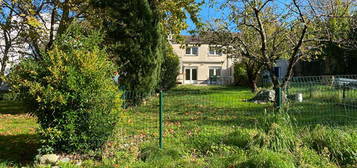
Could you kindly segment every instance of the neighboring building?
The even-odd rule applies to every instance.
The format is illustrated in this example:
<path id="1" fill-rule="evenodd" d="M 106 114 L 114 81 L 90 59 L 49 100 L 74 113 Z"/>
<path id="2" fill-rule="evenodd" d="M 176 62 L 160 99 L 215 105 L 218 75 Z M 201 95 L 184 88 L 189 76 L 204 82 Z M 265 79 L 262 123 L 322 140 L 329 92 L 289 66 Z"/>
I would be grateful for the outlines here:
<path id="1" fill-rule="evenodd" d="M 17 29 L 17 26 L 13 26 L 16 27 L 10 31 L 10 38 L 12 42 L 12 44 L 8 53 L 9 60 L 4 64 L 5 66 L 5 74 L 3 75 L 8 75 L 10 72 L 11 68 L 15 65 L 19 63 L 22 58 L 27 57 L 33 55 L 33 50 L 31 49 L 31 45 L 24 39 L 20 36 L 21 32 Z M 41 13 L 42 20 L 38 20 L 42 23 L 40 25 L 37 29 L 43 33 L 42 37 L 49 37 L 49 35 L 51 24 L 51 15 L 47 13 L 43 13 L 42 15 Z M 5 44 L 5 42 L 4 31 L 0 29 L 1 30 L 0 37 L 0 59 L 2 60 L 4 56 Z M 13 21 L 12 24 L 16 25 L 20 23 L 24 22 L 22 17 L 14 16 L 12 17 Z M 58 23 L 54 23 L 54 33 L 55 35 L 58 28 Z M 26 30 L 28 26 L 24 26 L 24 30 L 21 31 L 28 31 Z M 42 38 L 41 41 L 47 41 L 43 38 Z M 2 68 L 1 65 L 0 63 L 0 68 Z"/>
<path id="2" fill-rule="evenodd" d="M 205 42 L 198 37 L 194 36 L 185 36 L 185 45 L 171 41 L 172 46 L 174 51 L 178 56 L 180 60 L 180 72 L 178 78 L 178 82 L 182 84 L 213 84 L 228 85 L 233 83 L 233 67 L 234 59 L 230 58 L 225 54 L 216 49 L 215 45 L 211 45 Z"/>

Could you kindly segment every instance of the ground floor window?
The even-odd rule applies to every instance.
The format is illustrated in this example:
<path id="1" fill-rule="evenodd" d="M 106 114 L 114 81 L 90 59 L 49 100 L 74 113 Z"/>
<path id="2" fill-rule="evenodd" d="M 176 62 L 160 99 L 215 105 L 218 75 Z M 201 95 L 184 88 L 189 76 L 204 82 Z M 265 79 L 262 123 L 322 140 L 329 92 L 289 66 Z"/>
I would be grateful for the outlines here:
<path id="1" fill-rule="evenodd" d="M 193 83 L 197 81 L 197 67 L 187 67 L 183 68 L 185 69 L 185 83 Z"/>
<path id="2" fill-rule="evenodd" d="M 223 68 L 219 67 L 209 67 L 209 77 L 217 76 L 221 76 L 221 69 Z"/>

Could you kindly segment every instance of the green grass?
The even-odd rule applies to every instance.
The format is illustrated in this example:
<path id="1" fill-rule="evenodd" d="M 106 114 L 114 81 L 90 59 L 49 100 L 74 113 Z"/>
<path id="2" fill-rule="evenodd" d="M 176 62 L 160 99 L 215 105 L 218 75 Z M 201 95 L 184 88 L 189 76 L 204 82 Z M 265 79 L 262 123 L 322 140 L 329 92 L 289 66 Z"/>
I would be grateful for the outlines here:
<path id="1" fill-rule="evenodd" d="M 0 163 L 10 165 L 14 164 L 18 165 L 25 164 L 32 162 L 34 157 L 36 154 L 36 150 L 38 146 L 38 138 L 35 131 L 38 126 L 35 117 L 29 114 L 25 113 L 24 109 L 22 105 L 18 103 L 9 101 L 1 101 L 0 104 Z"/>
<path id="2" fill-rule="evenodd" d="M 164 97 L 164 145 L 166 149 L 175 151 L 179 153 L 180 158 L 196 158 L 185 163 L 175 163 L 173 167 L 182 164 L 188 167 L 192 166 L 203 167 L 218 163 L 228 166 L 234 162 L 227 156 L 242 154 L 240 150 L 230 145 L 225 139 L 234 134 L 235 130 L 244 128 L 251 129 L 259 127 L 262 121 L 266 116 L 263 112 L 272 113 L 272 104 L 257 104 L 244 101 L 255 96 L 248 89 L 244 88 L 212 86 L 196 86 L 186 85 L 174 89 L 165 93 Z M 144 105 L 127 110 L 125 118 L 120 128 L 121 131 L 116 142 L 131 144 L 133 146 L 139 146 L 135 153 L 140 155 L 140 149 L 145 149 L 146 146 L 153 147 L 158 145 L 158 97 L 151 97 Z M 346 111 L 341 107 L 331 104 L 323 104 L 317 101 L 307 101 L 303 103 L 289 108 L 289 112 L 296 120 L 300 127 L 304 127 L 308 124 L 324 124 L 337 123 L 352 128 L 356 126 L 346 122 Z M 149 162 L 145 161 L 144 165 L 150 167 L 150 164 L 155 164 L 157 161 Z M 216 161 L 215 157 L 223 157 L 220 161 Z M 171 157 L 170 162 L 176 162 Z M 163 162 L 169 162 L 166 160 L 159 160 Z M 337 110 L 332 114 L 331 110 Z M 238 162 L 239 159 L 235 158 L 234 160 Z M 228 164 L 223 164 L 226 160 Z M 341 114 L 341 118 L 337 117 Z"/>
<path id="3" fill-rule="evenodd" d="M 299 123 L 304 124 L 324 124 L 326 123 L 334 125 L 346 125 L 350 124 L 355 125 L 357 124 L 357 89 L 349 89 L 344 91 L 343 89 L 334 87 L 335 86 L 319 85 L 310 86 L 308 85 L 293 85 L 293 87 L 289 89 L 289 94 L 292 95 L 298 93 L 303 93 L 303 103 L 294 102 L 292 101 L 289 106 L 289 110 L 290 114 L 296 118 Z"/>
<path id="4" fill-rule="evenodd" d="M 272 104 L 256 104 L 245 101 L 255 96 L 246 88 L 211 86 L 200 86 L 184 85 L 164 93 L 164 150 L 158 149 L 159 124 L 158 119 L 158 105 L 159 99 L 157 95 L 150 97 L 142 105 L 123 110 L 115 133 L 103 150 L 103 157 L 101 161 L 93 161 L 89 160 L 84 162 L 84 167 L 102 166 L 113 167 L 239 167 L 239 165 L 264 165 L 254 160 L 265 160 L 280 162 L 286 167 L 290 167 L 290 162 L 285 164 L 283 160 L 294 158 L 291 153 L 287 155 L 264 150 L 269 156 L 262 155 L 256 150 L 247 149 L 242 145 L 236 144 L 247 144 L 263 130 L 257 129 L 263 125 L 262 121 L 267 117 L 266 113 L 272 113 Z M 23 164 L 29 163 L 36 153 L 35 151 L 38 144 L 38 139 L 35 133 L 37 126 L 35 118 L 24 113 L 21 105 L 13 102 L 1 102 L 0 119 L 0 162 Z M 355 129 L 355 125 L 349 125 L 346 121 L 346 109 L 335 104 L 323 104 L 319 101 L 304 97 L 306 101 L 299 104 L 295 103 L 289 109 L 290 114 L 300 123 L 313 123 L 323 124 L 327 121 L 335 122 L 340 121 L 351 130 Z M 340 120 L 336 115 L 342 113 Z M 335 113 L 331 113 L 332 109 L 336 109 Z M 294 93 L 300 90 L 290 90 Z M 244 135 L 238 131 L 243 130 Z M 316 156 L 318 161 L 320 156 Z M 242 138 L 242 141 L 237 141 Z"/>

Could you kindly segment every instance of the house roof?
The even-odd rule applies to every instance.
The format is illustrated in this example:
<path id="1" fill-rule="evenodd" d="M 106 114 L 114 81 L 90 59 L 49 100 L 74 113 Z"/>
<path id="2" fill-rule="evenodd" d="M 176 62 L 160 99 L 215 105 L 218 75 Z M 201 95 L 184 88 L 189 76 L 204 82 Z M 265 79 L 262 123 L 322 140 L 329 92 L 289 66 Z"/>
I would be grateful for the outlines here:
<path id="1" fill-rule="evenodd" d="M 187 35 L 183 35 L 183 37 L 185 41 L 185 43 L 202 43 L 205 41 L 199 36 L 193 36 Z"/>
<path id="2" fill-rule="evenodd" d="M 181 36 L 183 39 L 185 44 L 215 44 L 217 43 L 216 39 L 221 40 L 218 38 L 222 38 L 225 39 L 224 35 L 221 37 L 215 37 L 215 35 L 211 32 L 206 32 L 202 35 L 181 35 Z M 171 42 L 175 44 L 176 44 L 181 42 L 176 41 L 176 39 L 172 39 Z M 238 33 L 231 33 L 231 36 L 226 36 L 228 37 L 226 38 L 231 38 L 229 37 L 234 36 L 238 35 Z"/>
<path id="3" fill-rule="evenodd" d="M 197 35 L 181 35 L 181 36 L 183 39 L 185 44 L 208 44 L 208 41 L 201 37 Z M 172 39 L 171 42 L 175 44 L 179 43 L 176 39 Z"/>

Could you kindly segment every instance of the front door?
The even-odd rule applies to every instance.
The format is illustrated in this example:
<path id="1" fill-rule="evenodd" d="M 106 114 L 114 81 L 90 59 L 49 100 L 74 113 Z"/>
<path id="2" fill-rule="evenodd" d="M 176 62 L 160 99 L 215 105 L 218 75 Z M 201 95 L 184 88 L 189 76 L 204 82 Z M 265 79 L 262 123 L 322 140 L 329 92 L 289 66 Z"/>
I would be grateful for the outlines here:
<path id="1" fill-rule="evenodd" d="M 186 67 L 185 70 L 185 84 L 192 84 L 197 83 L 197 67 Z"/>

